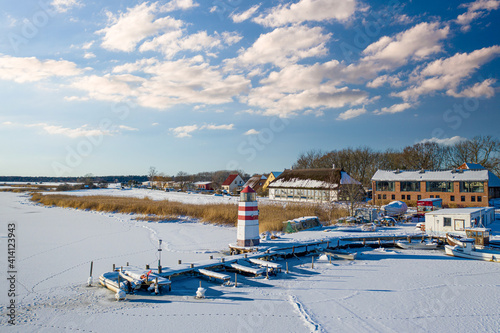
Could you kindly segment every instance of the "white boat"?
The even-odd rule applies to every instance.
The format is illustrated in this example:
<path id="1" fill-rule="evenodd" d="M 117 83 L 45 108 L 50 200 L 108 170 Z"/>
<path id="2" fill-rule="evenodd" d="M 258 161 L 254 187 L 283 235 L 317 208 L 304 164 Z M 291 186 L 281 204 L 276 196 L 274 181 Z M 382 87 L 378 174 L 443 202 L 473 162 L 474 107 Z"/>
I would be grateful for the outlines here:
<path id="1" fill-rule="evenodd" d="M 120 274 L 117 270 L 112 272 L 108 272 L 103 274 L 99 277 L 100 284 L 103 286 L 116 293 L 115 296 L 116 299 L 119 300 L 125 299 L 126 294 L 125 290 L 129 289 L 126 284 L 129 282 L 120 278 Z"/>
<path id="2" fill-rule="evenodd" d="M 381 211 L 385 212 L 385 215 L 392 216 L 399 216 L 406 213 L 408 208 L 406 204 L 407 203 L 405 203 L 401 201 L 393 201 L 386 205 L 381 207 Z"/>
<path id="3" fill-rule="evenodd" d="M 435 242 L 419 241 L 414 241 L 410 242 L 401 240 L 396 242 L 396 247 L 404 249 L 421 250 L 433 250 L 437 248 L 439 243 Z"/>
<path id="4" fill-rule="evenodd" d="M 447 255 L 471 259 L 489 261 L 496 262 L 500 262 L 500 251 L 489 249 L 474 249 L 474 239 L 466 239 L 462 239 L 463 246 L 454 245 L 456 246 L 445 245 L 445 252 Z"/>
<path id="5" fill-rule="evenodd" d="M 324 252 L 328 255 L 332 257 L 330 258 L 336 259 L 355 260 L 357 256 L 357 252 L 350 252 L 343 250 L 335 250 L 325 249 Z"/>

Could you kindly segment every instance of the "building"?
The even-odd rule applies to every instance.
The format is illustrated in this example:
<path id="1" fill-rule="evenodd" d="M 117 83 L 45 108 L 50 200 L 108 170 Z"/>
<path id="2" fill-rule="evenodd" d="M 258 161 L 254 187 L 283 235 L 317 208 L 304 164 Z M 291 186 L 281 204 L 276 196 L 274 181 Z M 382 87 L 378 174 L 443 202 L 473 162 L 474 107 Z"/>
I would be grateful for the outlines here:
<path id="1" fill-rule="evenodd" d="M 286 170 L 282 173 L 272 182 L 268 186 L 270 199 L 279 200 L 309 202 L 328 202 L 342 200 L 346 199 L 346 191 L 342 191 L 342 187 L 346 185 L 356 185 L 357 190 L 362 191 L 362 187 L 360 183 L 351 177 L 344 171 L 340 169 L 331 169 L 304 169 Z"/>
<path id="2" fill-rule="evenodd" d="M 244 183 L 245 183 L 239 174 L 232 174 L 227 177 L 227 179 L 222 183 L 221 188 L 222 190 L 227 192 L 229 193 L 235 191 L 233 190 L 240 191 L 243 187 Z"/>
<path id="3" fill-rule="evenodd" d="M 426 213 L 425 216 L 425 230 L 428 235 L 438 237 L 445 237 L 447 232 L 449 233 L 466 236 L 465 229 L 480 227 L 486 227 L 495 220 L 495 215 L 494 208 L 487 207 L 485 208 L 479 208 L 467 208 L 445 209 L 438 210 Z"/>
<path id="4" fill-rule="evenodd" d="M 252 176 L 244 185 L 243 188 L 245 188 L 248 186 L 250 186 L 253 190 L 257 192 L 258 191 L 262 188 L 264 184 L 267 180 L 267 177 L 263 175 L 254 175 L 256 176 Z"/>
<path id="5" fill-rule="evenodd" d="M 195 182 L 194 184 L 198 190 L 205 191 L 213 191 L 212 182 L 208 181 L 198 181 L 200 182 Z"/>
<path id="6" fill-rule="evenodd" d="M 489 200 L 495 198 L 500 197 L 500 179 L 495 175 L 489 171 L 484 169 L 463 169 L 441 170 L 377 170 L 372 179 L 373 204 L 383 204 L 388 201 L 397 200 L 416 201 L 428 198 L 443 198 L 443 206 L 456 205 L 457 207 L 478 206 L 483 207 L 488 205 Z"/>
<path id="7" fill-rule="evenodd" d="M 280 176 L 282 172 L 274 171 L 270 173 L 267 178 L 266 181 L 262 187 L 264 190 L 268 187 L 270 183 L 276 179 L 276 178 Z"/>

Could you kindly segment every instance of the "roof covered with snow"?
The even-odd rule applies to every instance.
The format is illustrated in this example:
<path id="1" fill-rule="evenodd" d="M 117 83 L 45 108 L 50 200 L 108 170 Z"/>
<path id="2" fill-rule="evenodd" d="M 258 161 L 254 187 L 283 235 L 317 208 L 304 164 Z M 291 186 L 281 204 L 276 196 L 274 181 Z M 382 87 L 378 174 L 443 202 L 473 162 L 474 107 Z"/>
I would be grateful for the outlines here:
<path id="1" fill-rule="evenodd" d="M 372 181 L 489 181 L 488 186 L 493 187 L 500 186 L 500 180 L 496 175 L 485 169 L 467 169 L 458 171 L 454 169 L 452 170 L 377 170 L 377 171 L 372 178 Z"/>
<path id="2" fill-rule="evenodd" d="M 328 189 L 335 188 L 342 184 L 361 184 L 345 172 L 340 169 L 332 169 L 328 168 L 326 169 L 304 169 L 286 170 L 278 177 L 274 181 L 270 183 L 269 187 L 274 188 L 295 188 Z"/>
<path id="3" fill-rule="evenodd" d="M 476 207 L 471 207 L 467 208 L 459 208 L 441 209 L 426 213 L 426 214 L 433 215 L 448 215 L 467 214 L 472 214 L 478 212 L 482 210 L 487 211 L 488 209 Z"/>
<path id="4" fill-rule="evenodd" d="M 473 163 L 464 163 L 458 168 L 461 169 L 479 170 L 483 170 L 485 169 L 481 164 Z"/>
<path id="5" fill-rule="evenodd" d="M 267 178 L 265 176 L 261 175 L 256 175 L 252 177 L 244 184 L 244 187 L 250 186 L 253 189 L 258 190 L 263 184 Z M 262 185 L 258 184 L 262 181 Z"/>

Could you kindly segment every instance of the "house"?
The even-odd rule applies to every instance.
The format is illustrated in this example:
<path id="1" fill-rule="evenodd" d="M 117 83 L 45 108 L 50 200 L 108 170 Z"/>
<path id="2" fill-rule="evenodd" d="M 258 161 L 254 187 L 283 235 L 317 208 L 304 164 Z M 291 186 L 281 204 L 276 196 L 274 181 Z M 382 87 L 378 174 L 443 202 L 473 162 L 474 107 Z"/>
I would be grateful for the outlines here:
<path id="1" fill-rule="evenodd" d="M 270 183 L 276 179 L 276 178 L 280 176 L 282 172 L 276 171 L 272 171 L 267 177 L 267 179 L 262 187 L 264 190 L 268 187 Z"/>
<path id="2" fill-rule="evenodd" d="M 208 181 L 198 181 L 200 182 L 195 182 L 194 185 L 198 190 L 205 191 L 213 191 L 212 182 Z"/>
<path id="3" fill-rule="evenodd" d="M 248 186 L 250 186 L 253 190 L 257 192 L 258 191 L 262 188 L 264 184 L 267 180 L 267 177 L 263 175 L 254 175 L 256 176 L 252 176 L 244 185 L 243 188 L 245 188 Z"/>
<path id="4" fill-rule="evenodd" d="M 443 205 L 455 205 L 464 207 L 469 206 L 487 206 L 490 199 L 496 198 L 500 197 L 500 179 L 491 172 L 483 168 L 484 169 L 461 169 L 439 170 L 377 170 L 372 179 L 373 204 L 382 204 L 387 201 L 398 200 L 415 201 L 428 198 L 443 198 Z"/>
<path id="5" fill-rule="evenodd" d="M 227 192 L 229 193 L 235 191 L 233 190 L 240 191 L 243 187 L 244 183 L 245 183 L 239 174 L 232 174 L 227 177 L 227 179 L 222 183 L 221 188 L 222 190 Z"/>
<path id="6" fill-rule="evenodd" d="M 362 191 L 362 187 L 360 183 L 341 169 L 327 169 L 304 169 L 286 170 L 282 173 L 272 182 L 268 185 L 269 193 L 269 198 L 273 200 L 299 201 L 304 202 L 328 202 L 346 199 L 344 191 L 342 191 L 342 187 L 346 185 L 354 185 L 359 186 L 359 190 Z"/>
<path id="7" fill-rule="evenodd" d="M 495 220 L 495 213 L 494 208 L 489 207 L 483 208 L 476 208 L 442 209 L 426 213 L 425 216 L 425 230 L 428 235 L 438 237 L 445 237 L 447 232 L 448 233 L 465 236 L 465 229 L 479 227 L 486 227 Z"/>

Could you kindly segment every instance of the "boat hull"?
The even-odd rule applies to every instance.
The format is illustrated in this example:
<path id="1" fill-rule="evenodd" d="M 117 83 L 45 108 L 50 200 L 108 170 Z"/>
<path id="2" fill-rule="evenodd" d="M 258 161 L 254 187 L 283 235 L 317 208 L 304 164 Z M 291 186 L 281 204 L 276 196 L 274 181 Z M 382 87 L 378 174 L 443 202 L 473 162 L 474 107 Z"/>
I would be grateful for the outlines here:
<path id="1" fill-rule="evenodd" d="M 394 245 L 399 248 L 403 249 L 420 250 L 432 250 L 437 249 L 438 245 L 437 243 L 433 242 L 434 243 L 420 242 L 418 241 L 410 243 L 406 241 L 399 241 Z"/>
<path id="2" fill-rule="evenodd" d="M 469 253 L 464 252 L 462 247 L 455 246 L 445 245 L 445 253 L 450 256 L 452 256 L 470 259 L 488 261 L 496 262 L 500 262 L 500 251 L 484 250 L 474 250 Z"/>

